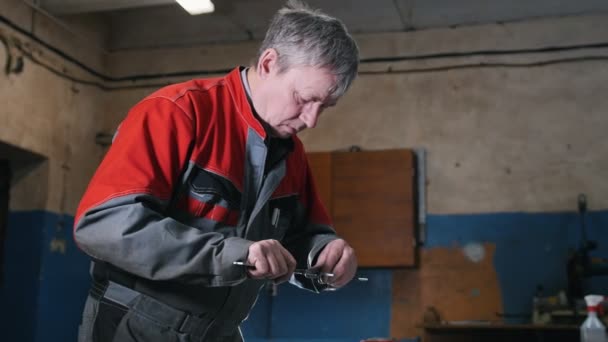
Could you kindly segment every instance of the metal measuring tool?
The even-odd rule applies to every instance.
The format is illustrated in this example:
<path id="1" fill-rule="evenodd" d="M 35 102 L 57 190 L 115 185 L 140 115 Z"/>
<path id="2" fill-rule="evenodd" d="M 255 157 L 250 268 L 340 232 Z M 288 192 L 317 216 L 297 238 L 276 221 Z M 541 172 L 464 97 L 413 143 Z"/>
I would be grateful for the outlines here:
<path id="1" fill-rule="evenodd" d="M 309 269 L 295 269 L 293 273 L 299 275 L 303 275 L 305 278 L 317 280 L 321 285 L 328 282 L 324 279 L 334 277 L 334 273 L 329 273 L 321 272 L 317 270 Z M 232 263 L 235 265 L 253 268 L 256 266 L 240 261 L 236 261 Z M 368 278 L 364 277 L 356 277 L 355 279 L 359 281 L 368 281 Z"/>

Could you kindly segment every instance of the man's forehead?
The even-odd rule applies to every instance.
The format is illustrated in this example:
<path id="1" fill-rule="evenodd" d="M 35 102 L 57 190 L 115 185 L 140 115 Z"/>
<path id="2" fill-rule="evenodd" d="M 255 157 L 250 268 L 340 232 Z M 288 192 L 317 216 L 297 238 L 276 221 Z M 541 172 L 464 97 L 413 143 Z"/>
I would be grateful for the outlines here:
<path id="1" fill-rule="evenodd" d="M 311 80 L 309 81 L 305 80 L 301 80 L 301 82 L 296 82 L 300 84 L 299 85 L 300 90 L 308 93 L 312 96 L 323 98 L 331 97 L 336 91 L 337 87 L 336 81 L 328 79 L 319 79 L 317 80 Z"/>
<path id="2" fill-rule="evenodd" d="M 336 87 L 332 86 L 323 88 L 318 86 L 316 87 L 305 87 L 299 91 L 301 95 L 307 98 L 305 99 L 322 102 L 327 105 L 334 105 L 338 101 L 339 97 L 336 93 Z"/>
<path id="3" fill-rule="evenodd" d="M 298 70 L 294 74 L 295 88 L 300 94 L 306 96 L 307 98 L 321 101 L 334 103 L 337 101 L 336 90 L 338 87 L 336 75 L 332 74 L 327 68 L 307 66 L 293 67 Z"/>

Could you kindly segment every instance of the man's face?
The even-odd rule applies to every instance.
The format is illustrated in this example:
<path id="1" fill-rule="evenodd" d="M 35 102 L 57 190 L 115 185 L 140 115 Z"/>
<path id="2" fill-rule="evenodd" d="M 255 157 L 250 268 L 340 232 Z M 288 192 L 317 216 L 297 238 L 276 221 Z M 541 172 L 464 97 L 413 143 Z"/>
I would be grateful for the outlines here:
<path id="1" fill-rule="evenodd" d="M 265 78 L 262 93 L 264 100 L 261 108 L 257 108 L 259 116 L 267 123 L 273 136 L 287 138 L 307 128 L 312 128 L 316 126 L 318 118 L 324 109 L 335 104 L 336 100 L 331 96 L 331 90 L 335 87 L 337 78 L 328 69 L 324 68 L 305 66 L 294 66 L 281 73 L 272 70 Z"/>

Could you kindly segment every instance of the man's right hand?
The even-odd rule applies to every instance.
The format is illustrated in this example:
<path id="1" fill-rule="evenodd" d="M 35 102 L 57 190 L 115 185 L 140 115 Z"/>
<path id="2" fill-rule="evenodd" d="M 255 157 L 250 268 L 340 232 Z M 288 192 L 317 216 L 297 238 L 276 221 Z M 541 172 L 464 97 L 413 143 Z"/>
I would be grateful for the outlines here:
<path id="1" fill-rule="evenodd" d="M 250 246 L 247 260 L 248 264 L 253 265 L 248 271 L 249 277 L 256 279 L 272 279 L 278 284 L 289 280 L 296 267 L 296 262 L 292 255 L 283 247 L 279 241 L 270 239 L 268 240 L 262 240 L 254 243 Z"/>

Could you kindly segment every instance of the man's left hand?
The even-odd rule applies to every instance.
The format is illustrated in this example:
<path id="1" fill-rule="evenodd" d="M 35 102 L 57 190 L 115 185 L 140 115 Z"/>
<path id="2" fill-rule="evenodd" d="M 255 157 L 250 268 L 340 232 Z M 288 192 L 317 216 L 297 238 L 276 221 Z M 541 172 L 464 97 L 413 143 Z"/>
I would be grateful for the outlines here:
<path id="1" fill-rule="evenodd" d="M 344 286 L 353 279 L 357 269 L 357 262 L 354 250 L 344 239 L 337 239 L 328 243 L 320 253 L 316 263 L 313 268 L 318 269 L 322 272 L 327 273 L 332 273 L 335 275 L 326 279 L 326 283 L 331 286 L 337 288 Z"/>

